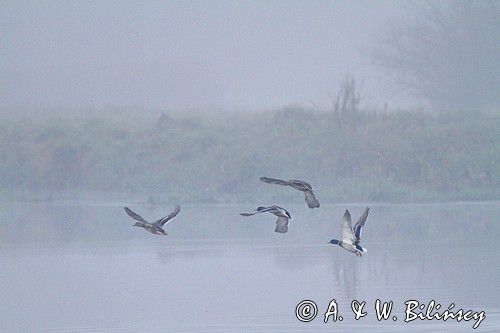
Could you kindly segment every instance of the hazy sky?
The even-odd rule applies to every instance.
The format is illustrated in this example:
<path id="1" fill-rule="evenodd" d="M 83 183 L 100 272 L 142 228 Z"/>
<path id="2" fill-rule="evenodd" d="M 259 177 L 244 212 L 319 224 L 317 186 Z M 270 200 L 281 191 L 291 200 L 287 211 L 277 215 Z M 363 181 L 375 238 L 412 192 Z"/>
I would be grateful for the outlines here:
<path id="1" fill-rule="evenodd" d="M 202 109 L 244 109 L 271 108 L 297 103 L 308 106 L 316 105 L 324 107 L 331 105 L 330 95 L 336 93 L 343 77 L 348 74 L 365 81 L 362 92 L 365 105 L 380 106 L 387 101 L 391 106 L 412 104 L 389 83 L 385 74 L 374 69 L 366 55 L 383 32 L 388 21 L 401 14 L 401 3 L 392 1 L 251 1 L 240 2 L 212 1 L 133 1 L 1 1 L 0 6 L 0 106 L 29 108 L 135 106 L 181 110 Z"/>

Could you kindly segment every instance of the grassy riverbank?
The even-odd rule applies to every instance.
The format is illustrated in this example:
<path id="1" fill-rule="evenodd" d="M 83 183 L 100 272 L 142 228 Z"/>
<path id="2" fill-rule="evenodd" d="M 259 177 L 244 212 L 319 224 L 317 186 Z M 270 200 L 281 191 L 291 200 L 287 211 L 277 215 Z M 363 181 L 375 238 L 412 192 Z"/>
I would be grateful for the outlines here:
<path id="1" fill-rule="evenodd" d="M 500 117 L 489 114 L 452 113 L 433 115 L 416 112 L 380 113 L 357 112 L 344 115 L 298 108 L 243 115 L 194 116 L 186 119 L 128 114 L 122 117 L 86 117 L 54 116 L 37 119 L 25 117 L 0 118 L 0 196 L 8 199 L 51 200 L 60 193 L 76 192 L 125 193 L 158 202 L 177 200 L 196 202 L 251 202 L 264 203 L 302 200 L 301 195 L 290 190 L 261 183 L 257 179 L 263 175 L 287 179 L 306 179 L 314 186 L 322 202 L 371 201 L 437 201 L 460 200 L 498 200 L 500 196 Z"/>

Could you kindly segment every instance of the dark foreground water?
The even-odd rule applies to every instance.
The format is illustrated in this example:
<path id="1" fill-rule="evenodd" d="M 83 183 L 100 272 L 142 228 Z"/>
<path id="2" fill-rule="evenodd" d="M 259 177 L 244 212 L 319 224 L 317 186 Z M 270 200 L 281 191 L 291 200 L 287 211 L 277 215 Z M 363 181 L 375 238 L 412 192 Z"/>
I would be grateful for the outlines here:
<path id="1" fill-rule="evenodd" d="M 408 205 L 372 205 L 362 242 L 369 252 L 364 258 L 358 258 L 336 246 L 326 245 L 332 237 L 339 238 L 341 217 L 348 207 L 355 221 L 365 207 L 354 205 L 323 205 L 320 209 L 310 210 L 302 205 L 285 205 L 294 217 L 288 234 L 274 234 L 274 216 L 264 214 L 246 218 L 237 214 L 256 207 L 229 205 L 183 205 L 181 212 L 167 228 L 169 236 L 156 236 L 134 227 L 118 203 L 0 204 L 0 331 L 7 332 L 324 332 L 341 331 L 355 332 L 424 331 L 471 331 L 475 321 L 412 321 L 405 324 L 405 301 L 414 300 L 427 305 L 432 299 L 441 305 L 441 312 L 454 303 L 453 311 L 460 309 L 486 312 L 477 332 L 500 332 L 500 257 L 497 245 L 500 234 L 500 202 Z M 299 321 L 295 314 L 296 306 L 305 299 L 314 301 L 318 309 L 318 317 L 307 323 Z M 154 219 L 169 213 L 174 206 L 130 206 L 146 218 Z M 394 302 L 390 319 L 378 322 L 374 307 L 377 299 Z M 329 302 L 334 298 L 342 321 L 323 323 Z M 364 318 L 355 321 L 351 306 L 353 300 L 366 301 Z"/>

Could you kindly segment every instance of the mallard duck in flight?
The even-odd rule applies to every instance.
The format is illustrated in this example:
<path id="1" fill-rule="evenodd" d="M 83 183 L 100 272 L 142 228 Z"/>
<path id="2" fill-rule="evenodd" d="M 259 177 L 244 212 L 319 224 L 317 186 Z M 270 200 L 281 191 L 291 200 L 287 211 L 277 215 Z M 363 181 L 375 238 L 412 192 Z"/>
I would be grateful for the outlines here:
<path id="1" fill-rule="evenodd" d="M 292 218 L 288 211 L 283 208 L 278 206 L 273 206 L 265 207 L 259 206 L 254 212 L 250 213 L 240 213 L 240 215 L 245 216 L 251 216 L 259 213 L 263 213 L 267 212 L 272 214 L 278 217 L 276 224 L 275 232 L 280 233 L 287 233 L 288 229 L 289 222 Z"/>
<path id="2" fill-rule="evenodd" d="M 347 209 L 343 217 L 342 226 L 342 231 L 343 237 L 342 241 L 334 239 L 330 240 L 330 244 L 334 244 L 338 245 L 346 250 L 351 252 L 360 257 L 364 254 L 367 253 L 367 249 L 360 246 L 361 238 L 360 238 L 362 229 L 366 221 L 369 212 L 369 208 L 367 207 L 362 215 L 353 227 L 351 221 L 351 215 Z"/>
<path id="3" fill-rule="evenodd" d="M 139 215 L 127 207 L 124 207 L 125 212 L 132 218 L 137 221 L 133 226 L 139 227 L 143 228 L 151 233 L 159 235 L 168 235 L 163 228 L 164 224 L 165 225 L 178 214 L 180 210 L 180 206 L 176 205 L 175 209 L 167 216 L 160 219 L 153 223 L 148 222 Z"/>
<path id="4" fill-rule="evenodd" d="M 278 179 L 271 178 L 265 177 L 260 177 L 260 181 L 271 184 L 275 184 L 285 186 L 290 186 L 295 189 L 304 192 L 305 197 L 305 201 L 310 209 L 320 207 L 319 203 L 313 192 L 312 186 L 305 181 L 297 180 L 292 180 L 286 181 Z"/>

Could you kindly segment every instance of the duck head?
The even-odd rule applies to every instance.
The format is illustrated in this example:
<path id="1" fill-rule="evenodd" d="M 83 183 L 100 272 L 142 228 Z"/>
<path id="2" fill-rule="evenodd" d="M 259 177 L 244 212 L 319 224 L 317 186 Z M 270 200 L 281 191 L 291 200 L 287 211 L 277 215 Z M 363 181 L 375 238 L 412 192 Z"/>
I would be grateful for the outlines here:
<path id="1" fill-rule="evenodd" d="M 329 242 L 330 244 L 339 245 L 340 244 L 339 240 L 333 239 Z"/>

